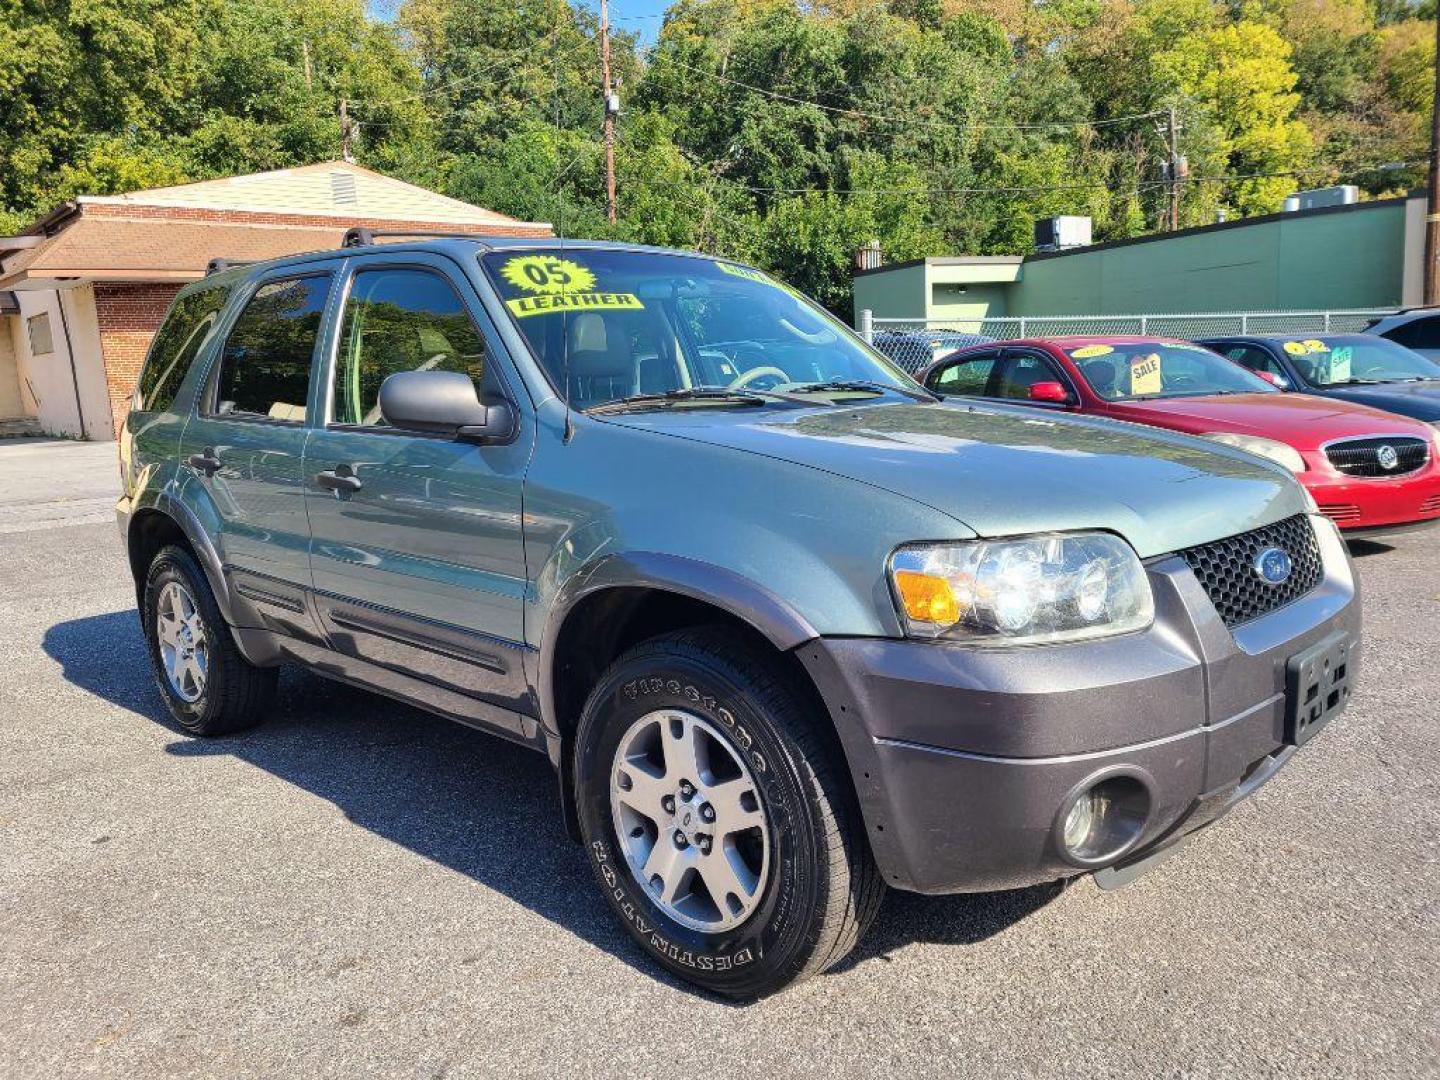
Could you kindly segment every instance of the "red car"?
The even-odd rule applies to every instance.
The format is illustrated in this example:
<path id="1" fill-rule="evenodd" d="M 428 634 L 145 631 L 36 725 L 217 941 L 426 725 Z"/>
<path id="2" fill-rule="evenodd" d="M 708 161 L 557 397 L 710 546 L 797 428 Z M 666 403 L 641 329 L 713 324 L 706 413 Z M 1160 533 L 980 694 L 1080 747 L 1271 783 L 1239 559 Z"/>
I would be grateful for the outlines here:
<path id="1" fill-rule="evenodd" d="M 1208 438 L 1267 457 L 1291 469 L 1310 492 L 1321 510 L 1348 534 L 1391 531 L 1440 518 L 1440 431 L 1427 424 L 1358 404 L 1280 391 L 1267 380 L 1201 346 L 1165 339 L 1133 337 L 1070 337 L 989 343 L 965 348 L 936 361 L 918 376 L 928 388 L 945 395 L 973 396 L 1150 425 Z"/>

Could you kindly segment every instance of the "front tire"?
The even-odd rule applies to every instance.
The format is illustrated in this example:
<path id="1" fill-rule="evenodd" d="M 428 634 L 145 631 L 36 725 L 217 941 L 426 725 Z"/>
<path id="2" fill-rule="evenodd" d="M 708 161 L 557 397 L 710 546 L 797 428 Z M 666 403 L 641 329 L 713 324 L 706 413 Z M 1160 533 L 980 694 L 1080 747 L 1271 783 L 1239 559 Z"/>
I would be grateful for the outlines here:
<path id="1" fill-rule="evenodd" d="M 623 654 L 602 677 L 586 704 L 576 736 L 575 777 L 580 828 L 605 898 L 643 949 L 666 969 L 708 990 L 738 999 L 764 996 L 830 967 L 850 952 L 878 909 L 884 886 L 862 834 L 844 763 L 822 713 L 774 658 L 721 627 L 672 633 L 646 641 Z"/>
<path id="2" fill-rule="evenodd" d="M 253 666 L 240 654 L 204 574 L 188 551 L 174 545 L 163 548 L 152 562 L 147 575 L 141 617 L 156 683 L 173 719 L 188 733 L 200 736 L 218 736 L 241 730 L 259 723 L 273 700 L 279 670 Z"/>

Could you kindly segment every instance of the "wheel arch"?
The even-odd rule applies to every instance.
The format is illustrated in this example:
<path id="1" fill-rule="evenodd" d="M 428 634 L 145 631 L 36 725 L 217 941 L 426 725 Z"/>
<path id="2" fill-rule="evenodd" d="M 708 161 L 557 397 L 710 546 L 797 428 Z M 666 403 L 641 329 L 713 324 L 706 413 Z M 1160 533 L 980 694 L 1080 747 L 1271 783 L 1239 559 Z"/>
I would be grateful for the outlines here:
<path id="1" fill-rule="evenodd" d="M 563 810 L 568 831 L 579 837 L 573 797 L 573 736 L 590 689 L 617 656 L 641 640 L 686 627 L 719 624 L 782 658 L 823 709 L 823 700 L 809 675 L 793 656 L 793 649 L 819 635 L 802 615 L 764 586 L 722 567 L 677 556 L 642 552 L 607 556 L 572 576 L 550 609 L 539 649 L 538 702 L 550 745 L 551 759 L 559 774 Z"/>

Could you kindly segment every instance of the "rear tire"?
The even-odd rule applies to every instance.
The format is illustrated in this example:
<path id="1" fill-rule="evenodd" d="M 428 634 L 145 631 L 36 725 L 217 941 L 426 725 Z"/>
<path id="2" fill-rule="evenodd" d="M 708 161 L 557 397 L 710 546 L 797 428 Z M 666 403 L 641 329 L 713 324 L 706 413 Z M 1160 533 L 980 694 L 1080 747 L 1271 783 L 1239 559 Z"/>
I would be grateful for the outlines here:
<path id="1" fill-rule="evenodd" d="M 836 964 L 852 950 L 878 909 L 885 888 L 866 843 L 845 765 L 825 717 L 774 658 L 723 627 L 667 634 L 639 644 L 621 656 L 601 678 L 586 704 L 576 735 L 575 777 L 579 822 L 586 849 L 606 899 L 644 951 L 680 978 L 727 997 L 752 998 L 770 994 Z"/>
<path id="2" fill-rule="evenodd" d="M 199 736 L 218 736 L 241 730 L 260 722 L 273 700 L 279 669 L 254 667 L 241 655 L 206 578 L 189 551 L 174 545 L 163 548 L 151 563 L 146 580 L 141 618 L 156 684 L 173 718 L 186 732 Z"/>

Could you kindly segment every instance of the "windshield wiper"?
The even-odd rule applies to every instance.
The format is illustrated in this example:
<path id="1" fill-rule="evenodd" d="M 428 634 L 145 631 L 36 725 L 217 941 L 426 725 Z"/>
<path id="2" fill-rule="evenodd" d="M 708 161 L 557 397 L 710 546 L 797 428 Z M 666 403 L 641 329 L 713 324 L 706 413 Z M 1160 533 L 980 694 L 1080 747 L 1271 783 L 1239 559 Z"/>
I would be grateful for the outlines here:
<path id="1" fill-rule="evenodd" d="M 790 392 L 796 394 L 822 393 L 827 391 L 848 392 L 870 392 L 881 394 L 887 391 L 893 391 L 917 400 L 930 401 L 940 400 L 938 396 L 918 386 L 914 388 L 870 380 L 846 380 L 838 379 L 796 384 Z"/>
<path id="2" fill-rule="evenodd" d="M 692 387 L 671 390 L 659 393 L 641 393 L 603 402 L 584 410 L 591 414 L 652 405 L 660 406 L 691 401 L 711 401 L 750 406 L 761 406 L 770 401 L 781 401 L 808 406 L 815 405 L 813 401 L 787 393 L 746 388 L 733 390 L 713 387 Z"/>

